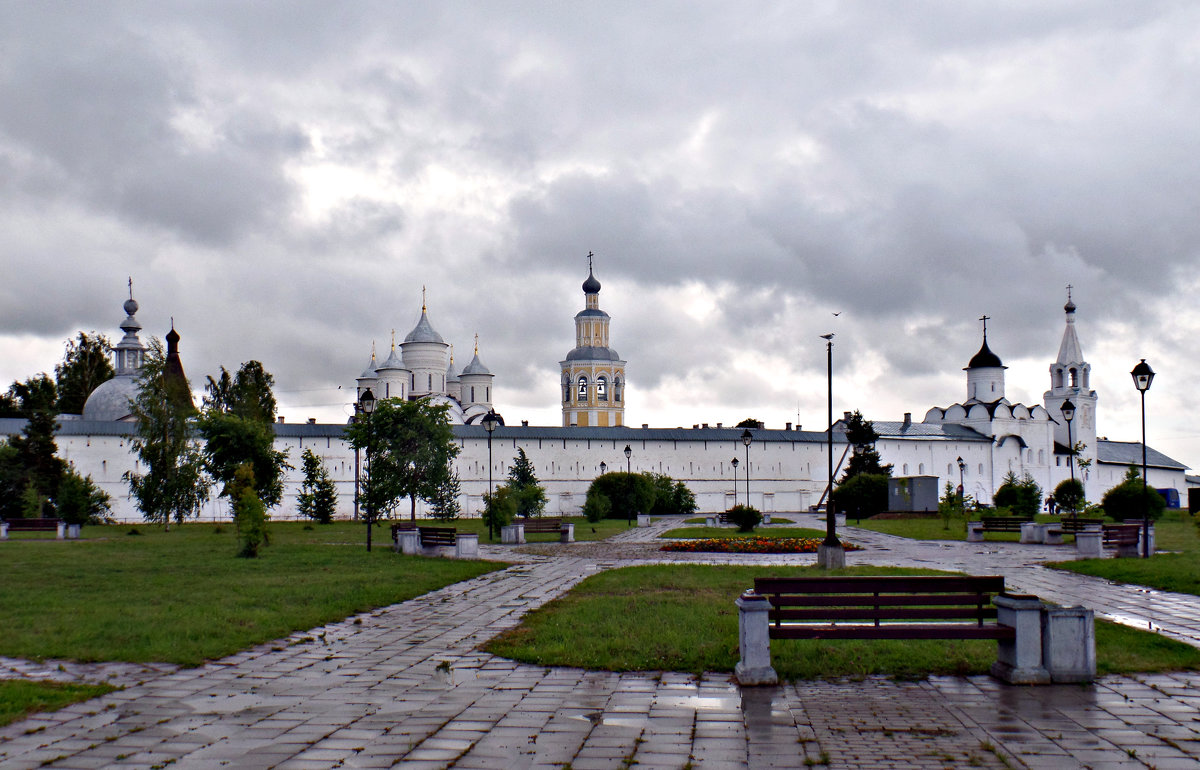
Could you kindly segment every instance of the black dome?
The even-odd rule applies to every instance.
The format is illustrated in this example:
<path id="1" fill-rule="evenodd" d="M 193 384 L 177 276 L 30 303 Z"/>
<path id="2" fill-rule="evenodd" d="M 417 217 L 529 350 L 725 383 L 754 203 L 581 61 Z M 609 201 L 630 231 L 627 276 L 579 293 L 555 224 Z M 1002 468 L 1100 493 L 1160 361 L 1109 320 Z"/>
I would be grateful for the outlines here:
<path id="1" fill-rule="evenodd" d="M 981 348 L 970 361 L 967 368 L 971 369 L 978 368 L 995 368 L 1004 367 L 998 356 L 991 351 L 987 344 L 986 336 Z"/>
<path id="2" fill-rule="evenodd" d="M 600 292 L 601 288 L 600 282 L 595 278 L 590 269 L 589 270 L 589 276 L 582 285 L 582 289 L 585 294 L 596 294 Z"/>

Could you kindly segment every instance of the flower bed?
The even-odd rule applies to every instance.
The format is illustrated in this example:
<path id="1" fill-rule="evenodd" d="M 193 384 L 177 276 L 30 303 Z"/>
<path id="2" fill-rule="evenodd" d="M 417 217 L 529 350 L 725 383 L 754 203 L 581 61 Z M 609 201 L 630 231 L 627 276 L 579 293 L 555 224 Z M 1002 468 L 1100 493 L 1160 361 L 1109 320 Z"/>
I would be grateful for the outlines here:
<path id="1" fill-rule="evenodd" d="M 816 538 L 793 538 L 747 537 L 745 538 L 725 538 L 693 539 L 671 542 L 662 546 L 659 550 L 678 552 L 756 553 L 816 553 L 823 540 Z M 841 541 L 845 551 L 863 550 L 852 543 Z"/>

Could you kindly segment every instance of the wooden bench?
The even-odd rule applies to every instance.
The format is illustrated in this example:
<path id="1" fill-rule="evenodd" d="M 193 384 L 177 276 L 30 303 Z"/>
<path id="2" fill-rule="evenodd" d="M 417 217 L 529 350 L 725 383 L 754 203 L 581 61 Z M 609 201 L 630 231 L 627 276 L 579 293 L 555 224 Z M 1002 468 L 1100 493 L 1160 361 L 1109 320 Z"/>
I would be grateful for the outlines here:
<path id="1" fill-rule="evenodd" d="M 60 538 L 64 536 L 64 526 L 62 520 L 57 518 L 20 518 L 0 521 L 0 539 L 7 539 L 7 532 L 56 532 Z"/>
<path id="2" fill-rule="evenodd" d="M 982 527 L 983 532 L 1010 532 L 1021 533 L 1021 524 L 1025 523 L 1029 523 L 1033 521 L 1033 517 L 1029 516 L 995 516 L 993 517 L 981 517 Z"/>
<path id="3" fill-rule="evenodd" d="M 418 526 L 417 529 L 419 533 L 421 548 L 445 547 L 455 547 L 456 543 L 456 529 L 452 527 L 444 527 Z"/>
<path id="4" fill-rule="evenodd" d="M 1116 549 L 1118 557 L 1137 557 L 1141 533 L 1141 524 L 1104 524 L 1102 530 L 1102 540 L 1104 548 Z"/>
<path id="5" fill-rule="evenodd" d="M 734 673 L 741 685 L 772 684 L 779 680 L 770 662 L 770 639 L 993 639 L 998 641 L 997 660 L 992 667 L 992 674 L 1013 684 L 1050 682 L 1050 674 L 1042 662 L 1042 603 L 1037 597 L 1005 594 L 1003 576 L 852 576 L 838 577 L 755 578 L 754 588 L 738 598 L 740 659 Z"/>
<path id="6" fill-rule="evenodd" d="M 1100 527 L 1105 523 L 1103 519 L 1093 518 L 1064 517 L 1056 524 L 1064 533 L 1075 534 L 1089 527 Z"/>
<path id="7" fill-rule="evenodd" d="M 771 638 L 816 639 L 1012 639 L 1013 629 L 996 623 L 996 609 L 992 604 L 993 596 L 1004 592 L 1004 577 L 942 576 L 851 576 L 840 577 L 755 578 L 755 593 L 765 596 L 771 603 L 769 633 Z"/>
<path id="8" fill-rule="evenodd" d="M 523 524 L 525 534 L 560 534 L 563 526 L 563 519 L 560 517 L 551 518 L 535 517 L 520 519 L 517 523 Z"/>

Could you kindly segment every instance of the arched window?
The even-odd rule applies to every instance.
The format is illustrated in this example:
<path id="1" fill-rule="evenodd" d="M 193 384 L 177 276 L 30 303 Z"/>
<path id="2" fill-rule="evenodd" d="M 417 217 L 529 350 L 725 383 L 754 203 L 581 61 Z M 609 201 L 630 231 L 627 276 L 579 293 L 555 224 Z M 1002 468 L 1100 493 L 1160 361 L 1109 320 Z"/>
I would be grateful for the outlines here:
<path id="1" fill-rule="evenodd" d="M 608 401 L 607 378 L 602 375 L 596 379 L 596 395 L 598 400 L 603 401 Z"/>
<path id="2" fill-rule="evenodd" d="M 588 396 L 587 392 L 588 384 L 587 376 L 581 375 L 577 381 L 577 400 L 581 402 L 587 401 Z"/>
<path id="3" fill-rule="evenodd" d="M 1060 367 L 1054 370 L 1053 387 L 1057 388 L 1061 388 L 1063 384 L 1063 371 Z"/>
<path id="4" fill-rule="evenodd" d="M 920 463 L 918 467 L 918 475 L 924 475 L 925 471 L 924 464 Z"/>
<path id="5" fill-rule="evenodd" d="M 902 467 L 902 473 L 907 476 L 909 472 L 909 467 L 907 463 L 905 463 Z"/>
<path id="6" fill-rule="evenodd" d="M 564 373 L 562 378 L 563 398 L 563 402 L 570 402 L 570 379 L 568 374 Z"/>
<path id="7" fill-rule="evenodd" d="M 622 398 L 622 382 L 619 376 L 614 378 L 613 387 L 613 402 L 620 402 Z"/>
<path id="8" fill-rule="evenodd" d="M 982 463 L 981 462 L 978 466 L 978 473 L 983 476 L 984 471 L 984 467 Z M 1011 467 L 1011 462 L 1010 465 Z"/>
<path id="9" fill-rule="evenodd" d="M 952 464 L 948 463 L 947 466 L 947 474 L 948 476 L 952 475 L 953 471 L 953 467 Z"/>
<path id="10" fill-rule="evenodd" d="M 1072 367 L 1069 371 L 1070 385 L 1073 388 L 1078 387 L 1078 370 Z"/>

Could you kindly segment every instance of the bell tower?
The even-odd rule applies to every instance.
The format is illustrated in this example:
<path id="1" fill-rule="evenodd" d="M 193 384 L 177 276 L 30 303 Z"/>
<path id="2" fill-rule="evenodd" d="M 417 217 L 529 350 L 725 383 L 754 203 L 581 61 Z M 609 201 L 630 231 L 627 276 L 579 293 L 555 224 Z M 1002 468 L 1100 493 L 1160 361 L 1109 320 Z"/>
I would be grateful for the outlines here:
<path id="1" fill-rule="evenodd" d="M 564 427 L 607 427 L 624 425 L 625 385 L 625 362 L 609 345 L 610 316 L 599 308 L 598 299 L 602 284 L 593 276 L 593 253 L 588 253 L 589 275 L 581 287 L 585 295 L 585 308 L 575 315 L 576 345 L 561 363 L 561 390 Z"/>
<path id="2" fill-rule="evenodd" d="M 1096 452 L 1096 420 L 1097 394 L 1090 386 L 1090 365 L 1085 361 L 1076 331 L 1075 320 L 1076 307 L 1071 298 L 1072 286 L 1068 286 L 1068 298 L 1064 308 L 1066 323 L 1057 358 L 1049 367 L 1051 387 L 1044 395 L 1044 406 L 1057 424 L 1054 429 L 1054 439 L 1056 443 L 1069 448 L 1071 442 L 1086 444 L 1082 457 L 1094 459 Z M 1069 399 L 1074 404 L 1075 412 L 1068 435 L 1068 427 L 1061 410 L 1063 402 Z"/>

